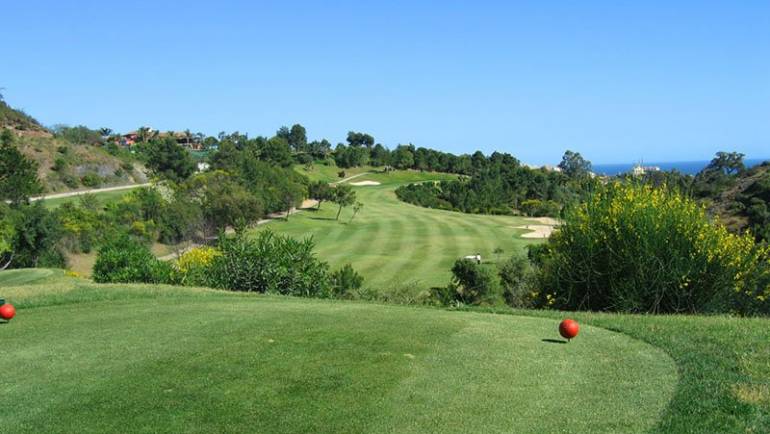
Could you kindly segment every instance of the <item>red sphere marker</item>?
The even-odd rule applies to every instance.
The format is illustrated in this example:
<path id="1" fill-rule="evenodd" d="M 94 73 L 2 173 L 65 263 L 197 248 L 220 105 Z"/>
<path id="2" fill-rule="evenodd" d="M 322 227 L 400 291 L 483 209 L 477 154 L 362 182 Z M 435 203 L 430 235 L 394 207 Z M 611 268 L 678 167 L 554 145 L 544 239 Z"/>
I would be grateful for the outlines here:
<path id="1" fill-rule="evenodd" d="M 560 335 L 569 341 L 571 339 L 577 336 L 579 332 L 579 324 L 575 321 L 571 319 L 565 319 L 560 323 L 559 327 L 559 331 Z"/>
<path id="2" fill-rule="evenodd" d="M 5 303 L 7 304 L 0 305 L 0 318 L 1 318 L 8 321 L 12 319 L 15 315 L 15 309 L 13 305 L 9 304 Z"/>

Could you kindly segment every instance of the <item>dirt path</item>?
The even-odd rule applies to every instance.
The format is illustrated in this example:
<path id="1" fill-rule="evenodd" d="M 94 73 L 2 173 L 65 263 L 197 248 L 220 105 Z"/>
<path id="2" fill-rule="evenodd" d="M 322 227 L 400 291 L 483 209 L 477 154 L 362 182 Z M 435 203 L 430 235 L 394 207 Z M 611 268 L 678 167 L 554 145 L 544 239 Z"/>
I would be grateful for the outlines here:
<path id="1" fill-rule="evenodd" d="M 36 201 L 40 200 L 64 198 L 88 194 L 93 194 L 97 193 L 115 191 L 131 189 L 150 186 L 150 183 L 146 183 L 142 184 L 135 184 L 102 188 L 86 190 L 82 190 L 38 196 L 30 198 L 30 201 Z"/>

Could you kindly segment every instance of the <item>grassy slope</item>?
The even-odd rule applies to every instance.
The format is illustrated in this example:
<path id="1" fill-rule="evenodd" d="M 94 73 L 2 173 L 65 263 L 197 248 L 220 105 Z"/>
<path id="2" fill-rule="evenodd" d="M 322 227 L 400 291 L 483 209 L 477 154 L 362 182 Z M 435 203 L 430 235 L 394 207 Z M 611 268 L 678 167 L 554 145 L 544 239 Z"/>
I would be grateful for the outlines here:
<path id="1" fill-rule="evenodd" d="M 680 378 L 675 395 L 654 431 L 680 433 L 770 433 L 770 331 L 770 318 L 740 318 L 725 316 L 653 315 L 640 315 L 572 312 L 567 315 L 585 324 L 590 324 L 623 333 L 651 344 L 666 351 L 676 362 Z M 565 316 L 564 312 L 548 311 L 515 311 L 507 309 L 495 311 L 498 313 L 544 317 L 557 319 Z"/>
<path id="2" fill-rule="evenodd" d="M 345 169 L 341 169 L 334 165 L 326 165 L 317 163 L 317 164 L 312 165 L 311 170 L 307 170 L 304 165 L 296 165 L 295 170 L 306 176 L 313 181 L 337 182 L 343 179 L 338 176 L 338 172 L 344 171 L 347 178 L 361 173 L 379 170 L 369 166 L 356 167 Z"/>
<path id="3" fill-rule="evenodd" d="M 110 191 L 94 193 L 94 195 L 101 206 L 103 206 L 111 202 L 118 201 L 132 190 L 127 189 L 123 190 Z M 56 208 L 63 204 L 72 202 L 76 203 L 80 200 L 80 196 L 71 196 L 67 197 L 48 199 L 44 199 L 42 203 L 43 203 L 45 207 L 51 209 Z"/>
<path id="4" fill-rule="evenodd" d="M 527 231 L 513 228 L 525 224 L 524 220 L 516 217 L 471 215 L 419 207 L 401 202 L 394 196 L 396 186 L 410 182 L 451 178 L 446 174 L 400 171 L 387 174 L 370 174 L 356 178 L 354 182 L 369 180 L 381 182 L 380 186 L 355 187 L 355 191 L 364 208 L 351 223 L 352 208 L 344 209 L 338 222 L 334 220 L 338 208 L 332 203 L 323 203 L 321 211 L 306 211 L 291 217 L 288 222 L 276 221 L 262 228 L 298 237 L 313 236 L 317 246 L 318 256 L 336 267 L 350 262 L 365 278 L 365 285 L 385 293 L 394 291 L 412 293 L 429 287 L 446 285 L 450 278 L 450 268 L 455 259 L 462 256 L 480 253 L 485 260 L 494 260 L 493 250 L 500 246 L 509 255 L 531 242 L 516 236 Z"/>
<path id="5" fill-rule="evenodd" d="M 552 432 L 568 428 L 570 432 L 642 432 L 653 426 L 673 392 L 677 376 L 674 364 L 663 352 L 637 340 L 599 328 L 585 327 L 581 340 L 566 345 L 542 341 L 555 336 L 556 320 L 356 303 L 243 295 L 205 290 L 135 286 L 98 286 L 74 279 L 44 277 L 47 285 L 5 288 L 6 296 L 18 302 L 19 316 L 0 330 L 4 353 L 0 361 L 0 426 L 19 432 Z M 0 273 L 0 282 L 16 281 L 19 275 Z"/>

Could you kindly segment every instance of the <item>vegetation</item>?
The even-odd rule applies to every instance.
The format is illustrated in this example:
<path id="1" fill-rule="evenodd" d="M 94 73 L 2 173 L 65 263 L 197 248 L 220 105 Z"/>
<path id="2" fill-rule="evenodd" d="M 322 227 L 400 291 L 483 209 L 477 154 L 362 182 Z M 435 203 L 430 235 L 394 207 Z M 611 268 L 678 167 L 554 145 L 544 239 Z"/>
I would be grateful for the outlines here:
<path id="1" fill-rule="evenodd" d="M 564 171 L 572 175 L 556 171 L 541 169 L 531 169 L 522 165 L 510 155 L 494 153 L 488 158 L 479 153 L 474 154 L 473 165 L 469 171 L 472 176 L 467 180 L 455 180 L 432 184 L 412 184 L 400 187 L 395 193 L 403 201 L 427 207 L 471 213 L 496 214 L 508 215 L 522 213 L 532 216 L 557 216 L 563 206 L 574 203 L 595 184 L 585 173 L 585 168 Z M 581 162 L 572 161 L 568 164 L 590 166 L 577 154 L 565 155 L 565 160 L 579 158 Z"/>
<path id="2" fill-rule="evenodd" d="M 254 238 L 241 236 L 233 239 L 223 238 L 220 242 L 219 249 L 221 253 L 213 257 L 208 272 L 207 286 L 237 291 L 284 294 L 311 297 L 320 297 L 329 296 L 331 289 L 328 273 L 328 265 L 315 257 L 312 239 L 296 240 L 290 237 L 278 236 L 269 231 L 263 231 Z"/>
<path id="3" fill-rule="evenodd" d="M 94 282 L 105 283 L 126 283 L 130 282 L 149 283 L 173 283 L 170 265 L 155 258 L 146 246 L 126 236 L 120 236 L 104 244 L 99 251 L 93 273 Z"/>
<path id="4" fill-rule="evenodd" d="M 676 192 L 642 185 L 612 183 L 597 190 L 589 200 L 566 213 L 564 224 L 559 232 L 551 238 L 540 273 L 540 304 L 566 309 L 614 310 L 636 312 L 734 312 L 745 313 L 770 312 L 770 273 L 767 248 L 756 245 L 750 235 L 739 236 L 728 233 L 724 227 L 710 222 L 704 210 L 693 201 Z"/>
<path id="5" fill-rule="evenodd" d="M 37 167 L 35 163 L 24 156 L 15 146 L 13 136 L 9 129 L 3 129 L 0 133 L 0 201 L 8 201 L 13 204 L 18 205 L 25 201 L 32 195 L 41 191 L 41 187 L 37 175 Z"/>
<path id="6" fill-rule="evenodd" d="M 191 156 L 189 152 L 179 145 L 174 137 L 167 137 L 153 142 L 146 148 L 146 152 L 147 165 L 153 175 L 176 182 L 180 182 L 185 180 L 190 177 L 194 171 L 194 164 Z"/>

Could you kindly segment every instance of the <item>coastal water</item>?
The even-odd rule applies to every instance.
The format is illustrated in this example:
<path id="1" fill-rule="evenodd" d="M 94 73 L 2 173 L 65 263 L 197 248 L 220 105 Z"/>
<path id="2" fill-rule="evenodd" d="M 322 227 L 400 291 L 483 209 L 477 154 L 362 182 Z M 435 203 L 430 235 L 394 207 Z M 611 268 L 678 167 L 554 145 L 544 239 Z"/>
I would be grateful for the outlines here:
<path id="1" fill-rule="evenodd" d="M 687 161 L 683 162 L 646 162 L 642 164 L 646 167 L 653 166 L 658 167 L 663 171 L 676 170 L 685 174 L 695 175 L 709 164 L 710 161 Z M 625 173 L 631 171 L 636 164 L 634 163 L 626 164 L 594 164 L 592 171 L 597 174 L 611 176 Z M 746 159 L 744 162 L 747 167 L 752 167 L 769 160 L 767 159 Z"/>

